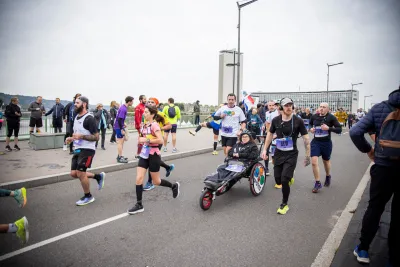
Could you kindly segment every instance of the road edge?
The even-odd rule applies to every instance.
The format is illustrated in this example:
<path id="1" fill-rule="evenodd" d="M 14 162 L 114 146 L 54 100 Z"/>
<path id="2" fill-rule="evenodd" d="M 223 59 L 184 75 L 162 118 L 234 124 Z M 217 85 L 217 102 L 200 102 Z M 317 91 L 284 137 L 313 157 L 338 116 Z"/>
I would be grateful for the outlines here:
<path id="1" fill-rule="evenodd" d="M 373 164 L 372 162 L 368 167 L 357 187 L 338 220 L 325 242 L 315 259 L 311 266 L 312 267 L 326 267 L 331 265 L 337 250 L 338 249 L 350 223 L 355 211 L 356 210 L 365 190 L 370 179 L 370 169 Z"/>
<path id="2" fill-rule="evenodd" d="M 55 183 L 62 182 L 75 179 L 70 176 L 70 172 L 63 172 L 63 173 L 41 176 L 32 178 L 9 182 L 3 183 L 0 184 L 0 188 L 3 189 L 13 190 L 14 189 L 23 187 L 27 188 L 31 188 Z M 135 159 L 126 163 L 119 163 L 92 168 L 87 170 L 98 173 L 101 172 L 112 172 L 124 170 L 137 167 L 139 161 Z M 214 148 L 204 148 L 202 149 L 193 150 L 182 152 L 180 152 L 168 155 L 162 156 L 163 161 L 167 161 L 189 157 L 212 152 Z M 218 147 L 217 150 L 222 150 L 222 147 Z"/>

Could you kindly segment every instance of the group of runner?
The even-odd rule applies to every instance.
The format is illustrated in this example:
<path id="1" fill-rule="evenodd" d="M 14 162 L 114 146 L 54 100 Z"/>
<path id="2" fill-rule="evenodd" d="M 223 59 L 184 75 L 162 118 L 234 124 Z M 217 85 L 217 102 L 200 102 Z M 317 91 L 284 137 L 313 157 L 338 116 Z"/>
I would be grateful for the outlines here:
<path id="1" fill-rule="evenodd" d="M 324 186 L 329 187 L 331 183 L 330 162 L 332 147 L 331 132 L 341 134 L 341 126 L 336 117 L 329 113 L 328 103 L 321 103 L 318 114 L 311 115 L 307 110 L 304 119 L 294 115 L 294 101 L 289 98 L 282 98 L 279 104 L 271 100 L 268 104 L 268 110 L 263 128 L 267 134 L 262 151 L 262 157 L 265 161 L 266 170 L 268 175 L 269 156 L 273 159 L 276 188 L 282 189 L 282 201 L 277 211 L 278 214 L 286 214 L 289 209 L 288 203 L 290 192 L 290 187 L 294 182 L 294 174 L 298 158 L 297 139 L 300 134 L 303 139 L 305 148 L 304 167 L 312 163 L 315 182 L 312 192 L 316 193 L 322 188 L 318 164 L 318 157 L 322 157 L 326 174 Z M 167 178 L 174 168 L 174 164 L 168 165 L 161 160 L 161 150 L 164 142 L 163 133 L 173 127 L 164 112 L 158 111 L 159 103 L 158 98 L 150 97 L 146 102 L 139 130 L 138 144 L 139 148 L 138 153 L 139 159 L 136 178 L 136 204 L 126 212 L 134 214 L 144 211 L 143 200 L 143 191 L 150 190 L 156 185 L 170 188 L 173 198 L 177 198 L 180 193 L 180 182 L 173 183 L 160 177 L 160 167 L 165 167 Z M 93 173 L 87 171 L 91 166 L 95 153 L 95 145 L 99 138 L 98 128 L 92 114 L 88 112 L 89 98 L 77 94 L 74 100 L 73 106 L 75 117 L 71 118 L 72 128 L 72 134 L 66 138 L 66 145 L 73 143 L 74 148 L 71 164 L 71 176 L 80 180 L 84 195 L 76 202 L 76 206 L 82 206 L 92 203 L 95 199 L 90 190 L 90 179 L 95 180 L 99 191 L 104 188 L 106 176 L 105 172 Z M 236 144 L 241 133 L 246 129 L 247 123 L 246 117 L 242 109 L 235 105 L 237 97 L 233 94 L 228 94 L 227 103 L 221 105 L 217 111 L 211 115 L 214 121 L 200 124 L 194 132 L 189 132 L 194 136 L 203 127 L 212 128 L 214 134 L 213 155 L 217 154 L 216 150 L 219 134 L 221 130 L 221 143 L 226 157 L 231 148 Z M 128 96 L 116 115 L 114 126 L 118 146 L 118 159 L 123 158 L 121 151 L 127 133 L 125 121 L 128 106 L 132 105 L 133 97 Z M 25 217 L 12 224 L 0 225 L 0 232 L 15 232 L 25 243 L 28 239 L 28 222 Z M 14 196 L 23 207 L 26 203 L 26 189 L 2 192 L 2 196 Z M 314 133 L 314 139 L 310 142 L 308 132 Z M 144 176 L 149 171 L 148 181 L 144 185 Z"/>

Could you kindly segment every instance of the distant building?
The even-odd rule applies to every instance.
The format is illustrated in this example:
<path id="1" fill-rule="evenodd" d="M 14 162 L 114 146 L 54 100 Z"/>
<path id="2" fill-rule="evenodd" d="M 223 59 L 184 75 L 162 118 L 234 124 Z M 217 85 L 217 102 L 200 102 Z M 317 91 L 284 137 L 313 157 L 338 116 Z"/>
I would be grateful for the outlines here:
<path id="1" fill-rule="evenodd" d="M 234 93 L 237 97 L 241 98 L 241 95 L 238 96 L 237 79 L 237 69 L 238 69 L 236 65 L 238 61 L 238 53 L 234 50 L 221 50 L 219 57 L 219 70 L 218 93 L 218 104 L 225 103 L 227 99 L 227 95 L 230 93 Z M 240 93 L 242 89 L 243 79 L 243 53 L 241 53 L 240 64 L 241 65 L 240 70 Z"/>
<path id="2" fill-rule="evenodd" d="M 335 111 L 339 108 L 342 108 L 353 113 L 356 112 L 359 107 L 359 91 L 353 89 L 353 96 L 352 94 L 352 90 L 341 90 L 339 91 L 329 91 L 327 101 L 327 95 L 326 91 L 312 91 L 304 92 L 306 91 L 290 92 L 255 92 L 250 95 L 253 97 L 259 97 L 259 102 L 267 102 L 270 100 L 279 100 L 285 97 L 291 98 L 294 102 L 296 107 L 304 108 L 308 107 L 314 110 L 323 102 L 327 102 L 329 105 L 331 110 Z"/>

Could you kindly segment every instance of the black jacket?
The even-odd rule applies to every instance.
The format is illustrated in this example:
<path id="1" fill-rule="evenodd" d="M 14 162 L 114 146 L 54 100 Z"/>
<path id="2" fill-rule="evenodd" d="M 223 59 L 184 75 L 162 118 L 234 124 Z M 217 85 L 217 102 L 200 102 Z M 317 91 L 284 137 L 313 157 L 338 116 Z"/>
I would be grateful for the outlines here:
<path id="1" fill-rule="evenodd" d="M 234 153 L 239 153 L 239 160 L 256 160 L 259 156 L 258 148 L 256 144 L 253 142 L 249 142 L 246 144 L 239 142 L 234 145 L 230 151 L 229 149 L 228 156 L 232 158 Z"/>
<path id="2" fill-rule="evenodd" d="M 18 116 L 14 113 L 16 112 L 20 114 L 21 114 L 21 111 L 19 106 L 12 103 L 10 103 L 10 104 L 6 106 L 5 114 L 4 114 L 7 120 L 7 121 L 12 122 L 19 122 L 21 117 L 22 116 Z"/>
<path id="3" fill-rule="evenodd" d="M 96 125 L 99 129 L 99 125 L 101 122 L 101 113 L 103 112 L 106 121 L 106 125 L 104 125 L 103 129 L 108 127 L 108 126 L 110 123 L 110 116 L 107 110 L 103 109 L 102 111 L 95 109 L 97 110 L 93 111 L 93 115 L 95 119 L 96 123 Z"/>

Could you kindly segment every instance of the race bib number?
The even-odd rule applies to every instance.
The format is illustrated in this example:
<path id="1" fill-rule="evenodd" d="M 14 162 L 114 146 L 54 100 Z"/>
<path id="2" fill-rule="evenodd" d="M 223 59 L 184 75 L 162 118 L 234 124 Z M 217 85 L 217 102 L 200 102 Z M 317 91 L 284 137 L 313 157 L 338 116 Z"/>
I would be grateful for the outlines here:
<path id="1" fill-rule="evenodd" d="M 303 119 L 303 121 L 305 125 L 309 125 L 310 120 L 308 119 Z"/>
<path id="2" fill-rule="evenodd" d="M 233 128 L 231 127 L 222 127 L 222 132 L 229 134 L 233 133 Z"/>
<path id="3" fill-rule="evenodd" d="M 325 130 L 322 130 L 320 126 L 319 126 L 315 128 L 315 137 L 324 137 L 329 136 L 329 132 Z"/>
<path id="4" fill-rule="evenodd" d="M 150 147 L 146 145 L 142 145 L 144 146 L 142 147 L 141 152 L 139 156 L 144 159 L 148 159 L 149 157 Z"/>
<path id="5" fill-rule="evenodd" d="M 277 143 L 277 148 L 282 151 L 292 151 L 293 149 L 293 141 L 291 137 L 286 137 L 288 138 L 283 138 L 277 139 L 276 145 Z"/>
<path id="6" fill-rule="evenodd" d="M 276 146 L 275 145 L 271 145 L 270 148 L 269 152 L 270 156 L 274 156 L 276 148 Z"/>
<path id="7" fill-rule="evenodd" d="M 79 140 L 75 140 L 73 141 L 74 145 L 79 146 L 81 145 L 83 140 L 81 139 L 77 139 Z"/>
<path id="8" fill-rule="evenodd" d="M 244 167 L 240 165 L 227 165 L 229 166 L 224 169 L 226 170 L 239 173 L 240 171 L 241 173 L 244 169 Z"/>

